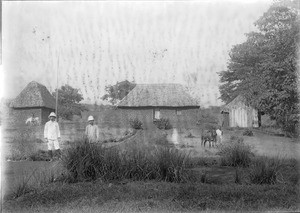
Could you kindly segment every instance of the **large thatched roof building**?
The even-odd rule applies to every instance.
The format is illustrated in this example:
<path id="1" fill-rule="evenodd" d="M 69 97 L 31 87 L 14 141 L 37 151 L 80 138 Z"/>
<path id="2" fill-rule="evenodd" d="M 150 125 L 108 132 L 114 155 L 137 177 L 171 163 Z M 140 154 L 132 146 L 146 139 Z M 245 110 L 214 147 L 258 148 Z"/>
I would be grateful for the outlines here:
<path id="1" fill-rule="evenodd" d="M 145 123 L 149 124 L 158 119 L 164 118 L 168 118 L 171 122 L 173 126 L 185 126 L 189 124 L 196 124 L 199 108 L 200 107 L 197 101 L 191 97 L 182 85 L 178 84 L 137 84 L 133 90 L 129 92 L 127 96 L 122 99 L 117 106 L 126 113 L 130 118 L 137 117 Z"/>
<path id="2" fill-rule="evenodd" d="M 257 110 L 251 106 L 247 104 L 246 103 L 246 98 L 241 95 L 239 95 L 221 109 L 221 112 L 223 116 L 222 126 L 227 127 L 248 127 L 246 128 L 253 127 L 258 127 L 260 122 L 260 117 Z"/>
<path id="3" fill-rule="evenodd" d="M 48 116 L 55 108 L 55 100 L 45 86 L 39 83 L 32 81 L 27 85 L 15 99 L 11 102 L 10 106 L 13 110 L 12 111 L 12 116 L 15 123 L 21 124 L 25 124 L 26 120 L 31 117 L 38 117 L 39 123 L 43 124 L 48 120 Z"/>

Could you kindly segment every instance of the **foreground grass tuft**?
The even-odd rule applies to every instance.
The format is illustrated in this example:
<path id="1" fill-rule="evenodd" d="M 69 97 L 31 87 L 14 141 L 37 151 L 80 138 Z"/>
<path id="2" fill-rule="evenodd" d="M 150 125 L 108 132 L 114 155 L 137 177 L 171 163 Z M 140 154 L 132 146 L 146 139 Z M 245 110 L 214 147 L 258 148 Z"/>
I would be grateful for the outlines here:
<path id="1" fill-rule="evenodd" d="M 148 146 L 135 146 L 130 149 L 120 150 L 114 147 L 110 148 L 105 148 L 100 145 L 87 143 L 79 141 L 66 151 L 62 159 L 63 165 L 68 173 L 70 182 L 85 181 L 95 180 L 99 178 L 104 181 L 119 180 L 131 179 L 132 180 L 161 180 L 175 182 L 187 181 L 188 176 L 185 172 L 185 162 L 189 159 L 189 155 L 173 148 L 158 146 L 154 147 Z"/>
<path id="2" fill-rule="evenodd" d="M 235 136 L 231 136 L 230 140 L 227 142 L 219 146 L 219 151 L 218 153 L 221 157 L 221 165 L 224 166 L 235 166 L 233 167 L 240 166 L 247 167 L 251 164 L 251 159 L 254 155 L 251 146 L 247 145 L 243 142 L 243 138 L 233 135 Z"/>
<path id="3" fill-rule="evenodd" d="M 124 212 L 148 211 L 153 212 L 160 210 L 179 211 L 223 210 L 230 211 L 262 211 L 283 210 L 296 211 L 299 201 L 299 191 L 295 186 L 275 184 L 276 185 L 241 185 L 235 184 L 221 185 L 216 185 L 196 183 L 179 183 L 144 181 L 129 182 L 126 184 L 110 184 L 97 181 L 95 182 L 85 182 L 70 184 L 54 183 L 47 187 L 25 195 L 16 201 L 7 202 L 5 205 L 10 207 L 12 212 L 19 210 L 23 210 L 23 212 L 42 212 L 46 209 L 48 213 L 56 208 L 61 212 L 79 212 L 82 207 L 95 209 L 106 212 L 106 206 L 112 212 L 123 212 L 130 203 L 131 208 Z M 148 209 L 140 208 L 148 201 L 154 203 Z"/>
<path id="4" fill-rule="evenodd" d="M 251 183 L 258 184 L 274 184 L 279 181 L 278 180 L 279 176 L 281 175 L 280 172 L 284 165 L 283 160 L 278 157 L 269 158 L 267 157 L 261 157 L 256 159 L 252 162 L 250 173 L 250 179 Z"/>

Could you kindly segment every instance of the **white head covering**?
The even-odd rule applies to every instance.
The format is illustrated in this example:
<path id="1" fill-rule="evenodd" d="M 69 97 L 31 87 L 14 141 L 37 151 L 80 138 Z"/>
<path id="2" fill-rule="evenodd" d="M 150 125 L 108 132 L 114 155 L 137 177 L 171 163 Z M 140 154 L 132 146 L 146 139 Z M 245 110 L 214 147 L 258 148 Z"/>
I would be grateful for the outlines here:
<path id="1" fill-rule="evenodd" d="M 55 117 L 56 118 L 57 117 L 55 113 L 53 112 L 52 111 L 48 117 L 50 118 L 51 117 Z"/>
<path id="2" fill-rule="evenodd" d="M 94 117 L 93 116 L 89 116 L 88 119 L 88 121 L 94 121 Z"/>

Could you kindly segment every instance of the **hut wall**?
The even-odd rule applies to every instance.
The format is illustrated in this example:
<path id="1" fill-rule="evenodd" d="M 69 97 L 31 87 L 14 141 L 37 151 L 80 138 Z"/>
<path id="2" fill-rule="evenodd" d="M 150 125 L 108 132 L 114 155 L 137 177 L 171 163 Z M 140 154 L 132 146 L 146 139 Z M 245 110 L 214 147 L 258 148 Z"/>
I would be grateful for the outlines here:
<path id="1" fill-rule="evenodd" d="M 173 127 L 183 128 L 186 127 L 196 125 L 199 110 L 196 108 L 193 109 L 189 108 L 168 108 L 164 107 L 166 108 L 160 108 L 160 117 L 163 118 L 168 118 Z M 156 109 L 152 107 L 146 108 L 121 108 L 116 111 L 118 111 L 122 112 L 122 116 L 120 116 L 121 120 L 120 122 L 125 123 L 129 123 L 130 118 L 137 118 L 141 120 L 146 128 L 151 128 L 155 127 L 153 124 L 153 117 L 154 109 Z M 177 115 L 176 109 L 177 111 L 178 109 L 181 111 L 181 115 Z"/>
<path id="2" fill-rule="evenodd" d="M 121 109 L 117 109 L 117 111 L 119 111 L 121 115 L 120 118 L 119 116 L 120 121 L 123 125 L 130 126 L 129 123 L 130 119 L 134 119 L 137 118 L 143 123 L 143 127 L 148 129 L 149 128 L 153 128 L 153 109 L 151 108 L 123 108 Z"/>
<path id="3" fill-rule="evenodd" d="M 197 123 L 198 117 L 199 109 L 195 108 L 196 109 L 184 108 L 178 108 L 174 109 L 161 109 L 161 117 L 164 118 L 168 118 L 173 126 L 179 128 L 185 128 L 185 127 L 189 128 L 189 127 L 194 125 Z M 181 115 L 177 115 L 177 110 L 180 110 Z"/>
<path id="4" fill-rule="evenodd" d="M 54 109 L 44 108 L 43 107 L 41 113 L 41 117 L 42 121 L 41 119 L 41 124 L 45 124 L 49 119 L 48 117 L 50 114 L 50 113 L 55 111 Z"/>
<path id="5" fill-rule="evenodd" d="M 229 121 L 230 127 L 242 127 L 246 128 L 253 127 L 258 127 L 258 115 L 257 110 L 253 109 L 254 108 L 243 106 L 245 107 L 236 107 L 231 109 L 229 114 L 229 118 L 230 122 Z"/>

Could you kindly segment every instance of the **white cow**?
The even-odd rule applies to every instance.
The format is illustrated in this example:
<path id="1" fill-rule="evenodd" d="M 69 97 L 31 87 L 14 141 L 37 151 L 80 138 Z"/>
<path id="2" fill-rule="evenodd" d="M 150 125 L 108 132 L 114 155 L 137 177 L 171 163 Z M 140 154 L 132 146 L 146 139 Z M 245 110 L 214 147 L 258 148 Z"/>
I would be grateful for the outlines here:
<path id="1" fill-rule="evenodd" d="M 39 125 L 40 124 L 39 117 L 31 117 L 26 120 L 26 124 L 31 125 Z"/>

